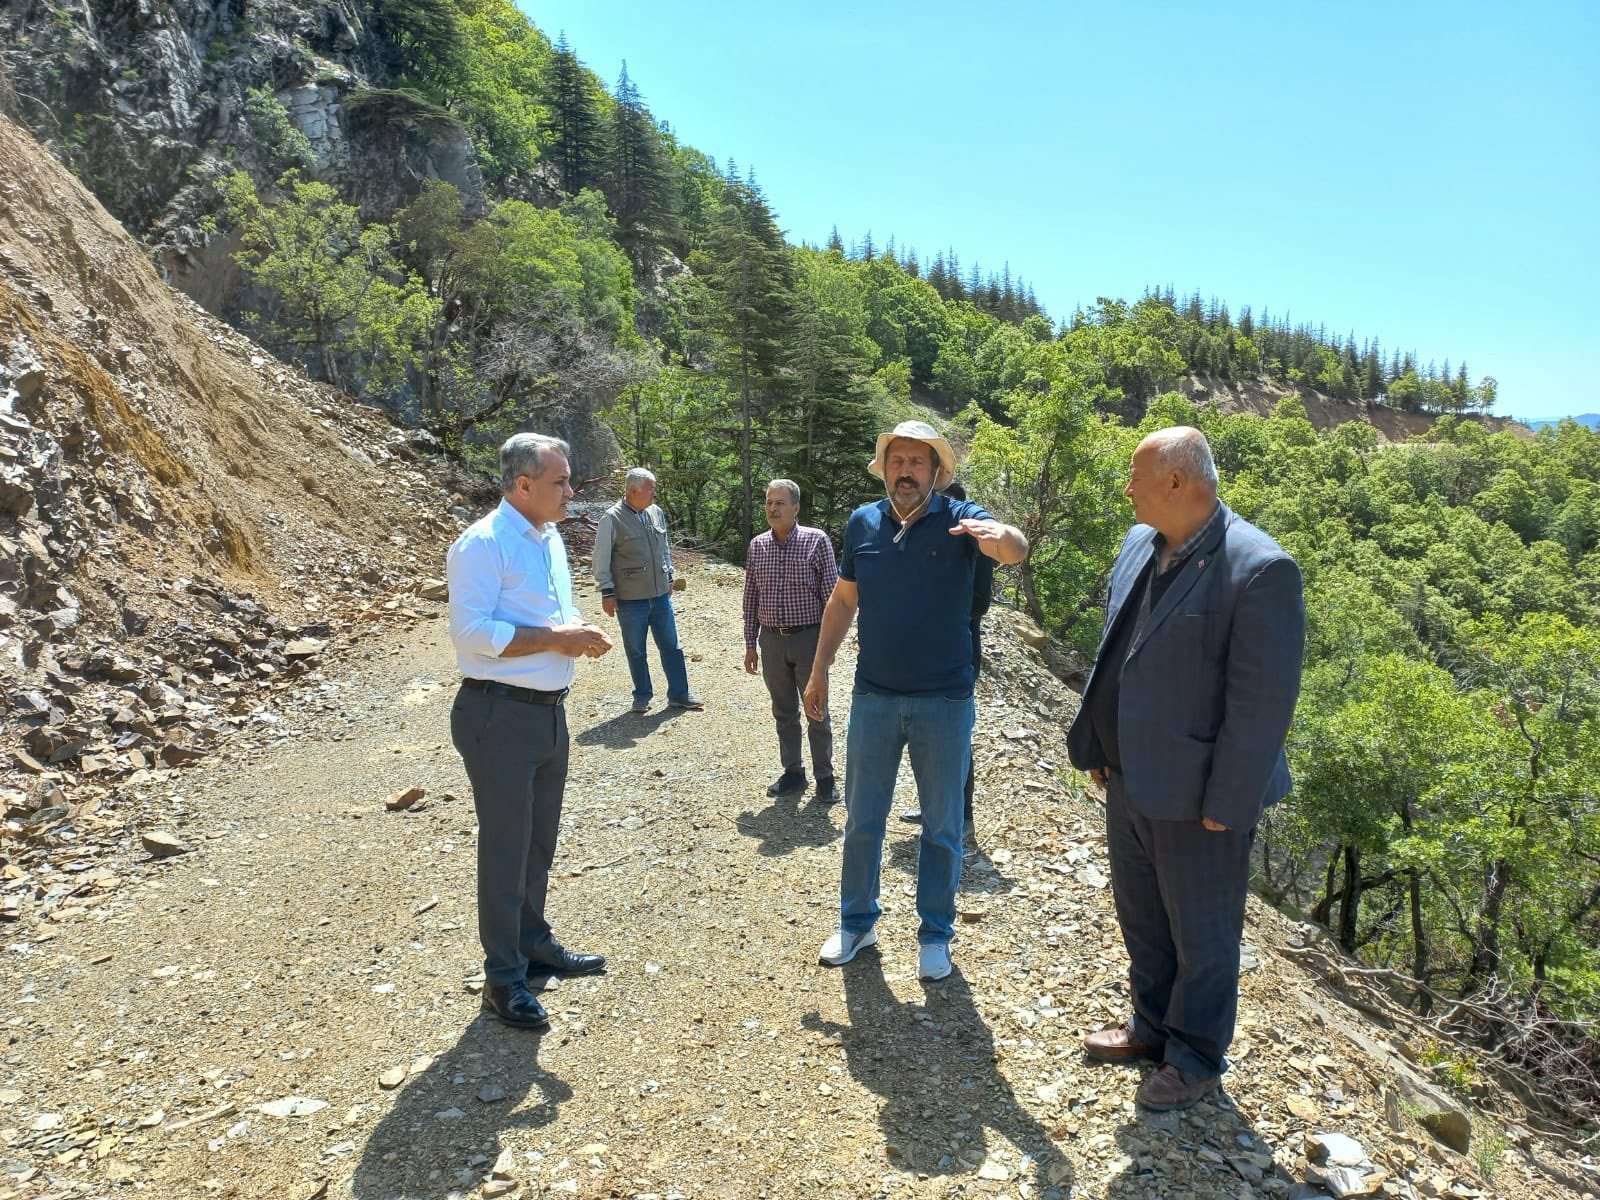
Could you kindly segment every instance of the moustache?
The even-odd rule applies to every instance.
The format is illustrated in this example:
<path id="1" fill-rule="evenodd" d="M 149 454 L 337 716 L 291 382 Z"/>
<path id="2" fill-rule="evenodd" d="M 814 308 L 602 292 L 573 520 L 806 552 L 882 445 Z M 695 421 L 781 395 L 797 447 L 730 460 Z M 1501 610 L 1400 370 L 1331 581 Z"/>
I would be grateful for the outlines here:
<path id="1" fill-rule="evenodd" d="M 906 476 L 901 476 L 896 481 L 896 487 L 902 486 L 919 487 L 918 481 L 914 477 Z"/>

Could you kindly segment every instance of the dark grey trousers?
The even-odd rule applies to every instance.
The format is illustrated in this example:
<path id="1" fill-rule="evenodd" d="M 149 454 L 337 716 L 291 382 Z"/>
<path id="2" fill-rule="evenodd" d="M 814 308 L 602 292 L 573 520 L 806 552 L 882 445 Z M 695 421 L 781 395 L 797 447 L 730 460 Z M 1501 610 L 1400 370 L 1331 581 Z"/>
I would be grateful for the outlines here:
<path id="1" fill-rule="evenodd" d="M 485 954 L 485 977 L 492 983 L 503 985 L 523 980 L 530 963 L 550 959 L 558 945 L 544 916 L 550 868 L 555 851 L 568 763 L 568 732 L 564 705 L 533 704 L 462 687 L 455 700 L 451 716 L 452 739 L 469 775 L 479 827 L 477 884 L 479 934 Z"/>
<path id="2" fill-rule="evenodd" d="M 1139 814 L 1126 797 L 1122 775 L 1112 773 L 1107 791 L 1107 840 L 1116 909 L 1130 960 L 1130 988 L 1134 1008 L 1133 1029 L 1139 1040 L 1165 1048 L 1165 1061 L 1194 1076 L 1216 1076 L 1226 1069 L 1225 1053 L 1236 1027 L 1239 964 L 1253 831 L 1209 831 L 1198 821 L 1156 821 Z"/>
<path id="3" fill-rule="evenodd" d="M 763 678 L 771 698 L 773 716 L 778 734 L 781 766 L 785 771 L 803 767 L 801 748 L 802 695 L 807 684 L 815 655 L 820 628 L 815 626 L 785 636 L 768 627 L 760 628 L 758 642 Z M 807 718 L 807 730 L 814 777 L 820 779 L 833 777 L 831 716 L 818 723 Z"/>

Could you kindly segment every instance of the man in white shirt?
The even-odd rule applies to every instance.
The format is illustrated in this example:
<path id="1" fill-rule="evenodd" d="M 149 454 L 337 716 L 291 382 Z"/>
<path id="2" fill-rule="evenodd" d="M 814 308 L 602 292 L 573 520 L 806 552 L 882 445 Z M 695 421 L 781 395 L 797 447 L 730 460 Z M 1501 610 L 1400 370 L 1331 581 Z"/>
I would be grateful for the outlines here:
<path id="1" fill-rule="evenodd" d="M 508 1024 L 527 1027 L 547 1026 L 548 1016 L 528 986 L 529 976 L 590 974 L 604 969 L 603 956 L 568 952 L 555 938 L 543 914 L 568 769 L 568 732 L 564 703 L 578 657 L 599 657 L 613 645 L 604 632 L 582 620 L 574 605 L 566 551 L 557 527 L 573 494 L 566 442 L 525 432 L 511 437 L 500 449 L 503 498 L 498 507 L 465 530 L 447 553 L 450 631 L 464 679 L 451 711 L 452 738 L 471 780 L 479 826 L 477 882 L 480 938 L 486 955 L 483 1007 Z"/>

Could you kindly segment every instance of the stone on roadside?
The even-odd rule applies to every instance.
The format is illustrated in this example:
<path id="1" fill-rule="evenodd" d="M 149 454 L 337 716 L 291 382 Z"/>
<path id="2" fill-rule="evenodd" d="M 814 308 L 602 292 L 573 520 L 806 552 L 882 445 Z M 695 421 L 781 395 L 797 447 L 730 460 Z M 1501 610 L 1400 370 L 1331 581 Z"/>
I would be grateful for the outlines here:
<path id="1" fill-rule="evenodd" d="M 1452 1110 L 1423 1113 L 1419 1118 L 1420 1122 L 1438 1140 L 1460 1153 L 1467 1153 L 1471 1142 L 1471 1121 L 1462 1113 Z"/>
<path id="2" fill-rule="evenodd" d="M 506 1099 L 508 1094 L 505 1087 L 497 1083 L 490 1082 L 484 1084 L 477 1093 L 477 1099 L 484 1103 L 495 1103 Z"/>
<path id="3" fill-rule="evenodd" d="M 162 859 L 192 852 L 192 847 L 168 831 L 162 830 L 148 830 L 141 833 L 140 837 L 142 846 L 153 858 Z"/>
<path id="4" fill-rule="evenodd" d="M 399 1086 L 406 1077 L 406 1069 L 397 1065 L 382 1073 L 379 1078 L 379 1086 L 387 1091 Z"/>
<path id="5" fill-rule="evenodd" d="M 1308 1180 L 1319 1183 L 1322 1188 L 1339 1200 L 1370 1195 L 1378 1189 L 1384 1177 L 1380 1174 L 1370 1176 L 1362 1170 L 1348 1166 L 1339 1166 L 1320 1171 L 1308 1170 Z"/>
<path id="6" fill-rule="evenodd" d="M 328 1107 L 327 1101 L 295 1095 L 289 1095 L 274 1101 L 264 1103 L 258 1106 L 259 1111 L 267 1115 L 280 1118 L 286 1118 L 311 1115 Z"/>
<path id="7" fill-rule="evenodd" d="M 390 795 L 384 802 L 387 811 L 403 811 L 410 808 L 426 795 L 425 787 L 413 786 Z"/>
<path id="8" fill-rule="evenodd" d="M 1306 1153 L 1309 1160 L 1314 1163 L 1331 1167 L 1346 1166 L 1358 1166 L 1367 1160 L 1367 1154 L 1359 1142 L 1345 1134 L 1334 1132 L 1320 1132 L 1308 1136 L 1306 1140 Z"/>

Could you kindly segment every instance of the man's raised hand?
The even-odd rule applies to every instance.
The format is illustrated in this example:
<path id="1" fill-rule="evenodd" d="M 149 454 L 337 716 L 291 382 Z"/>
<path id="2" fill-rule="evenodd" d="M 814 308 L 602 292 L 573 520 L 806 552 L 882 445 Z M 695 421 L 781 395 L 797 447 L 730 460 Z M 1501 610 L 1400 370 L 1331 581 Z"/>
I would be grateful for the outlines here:
<path id="1" fill-rule="evenodd" d="M 980 542 L 997 542 L 1003 539 L 1007 527 L 1002 522 L 993 519 L 963 518 L 948 531 L 953 535 L 966 535 L 971 536 Z"/>

